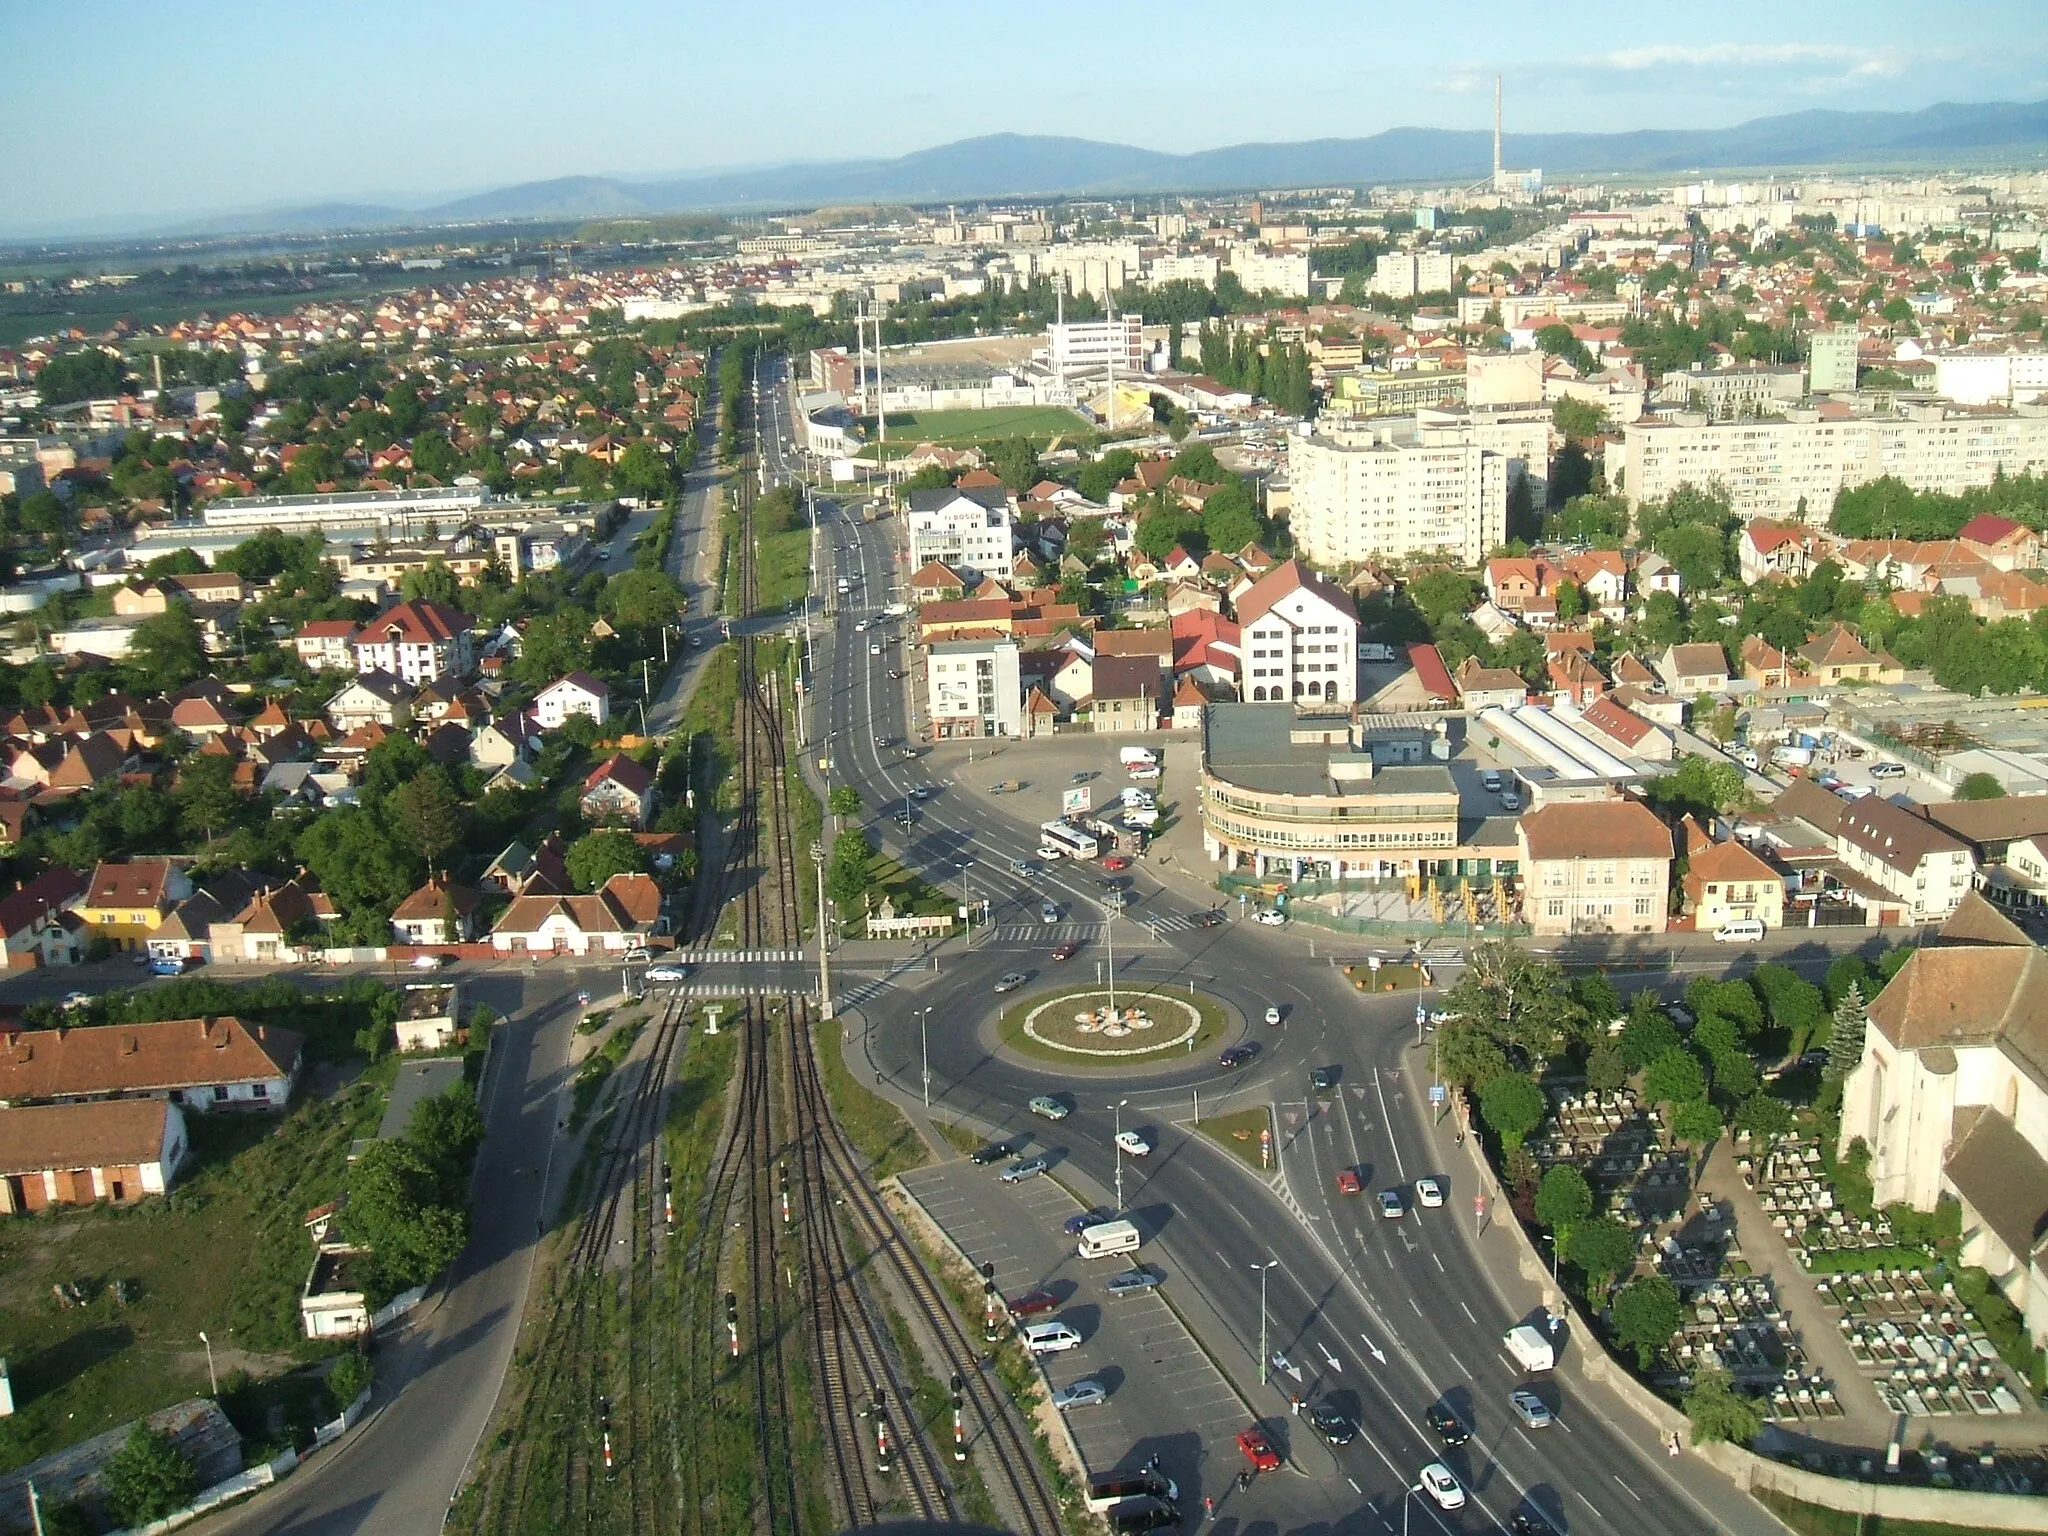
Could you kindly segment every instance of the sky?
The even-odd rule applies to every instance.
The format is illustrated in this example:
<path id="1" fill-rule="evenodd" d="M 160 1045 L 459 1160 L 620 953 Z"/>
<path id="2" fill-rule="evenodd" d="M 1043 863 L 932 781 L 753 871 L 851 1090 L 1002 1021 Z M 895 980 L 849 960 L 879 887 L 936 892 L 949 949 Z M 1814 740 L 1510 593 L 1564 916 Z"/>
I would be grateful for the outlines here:
<path id="1" fill-rule="evenodd" d="M 1508 132 L 1713 127 L 1814 107 L 1910 111 L 1937 102 L 2048 99 L 2048 5 L 2041 0 L 1716 0 L 1563 8 L 1486 0 L 1337 6 L 1048 0 L 880 0 L 736 5 L 664 0 L 404 0 L 207 0 L 202 6 L 149 0 L 0 2 L 0 50 L 11 62 L 0 104 L 0 235 L 147 230 L 222 211 L 340 201 L 421 207 L 450 196 L 563 175 L 653 176 L 732 166 L 892 155 L 996 131 L 1066 134 L 1180 153 L 1241 142 L 1365 136 L 1395 126 L 1488 127 L 1493 74 L 1505 76 Z"/>

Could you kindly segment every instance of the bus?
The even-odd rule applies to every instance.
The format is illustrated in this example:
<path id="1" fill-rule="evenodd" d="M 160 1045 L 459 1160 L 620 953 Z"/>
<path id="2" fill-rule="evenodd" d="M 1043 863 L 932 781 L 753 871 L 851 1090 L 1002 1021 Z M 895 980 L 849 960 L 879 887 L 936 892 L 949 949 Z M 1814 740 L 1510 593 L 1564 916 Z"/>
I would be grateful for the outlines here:
<path id="1" fill-rule="evenodd" d="M 1099 856 L 1101 849 L 1101 838 L 1095 831 L 1083 828 L 1069 821 L 1061 819 L 1042 824 L 1040 829 L 1041 837 L 1040 852 L 1042 856 L 1061 856 L 1078 859 L 1093 859 Z"/>

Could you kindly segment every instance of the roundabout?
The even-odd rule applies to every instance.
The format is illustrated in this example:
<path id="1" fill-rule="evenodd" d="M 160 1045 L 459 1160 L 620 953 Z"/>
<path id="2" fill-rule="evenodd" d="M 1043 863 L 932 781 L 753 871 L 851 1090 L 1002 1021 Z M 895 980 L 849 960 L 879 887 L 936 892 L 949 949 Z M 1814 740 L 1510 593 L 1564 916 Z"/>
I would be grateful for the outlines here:
<path id="1" fill-rule="evenodd" d="M 1003 1013 L 998 1024 L 999 1046 L 1009 1053 L 1072 1067 L 1118 1067 L 1140 1064 L 1164 1064 L 1216 1043 L 1232 1028 L 1224 1003 L 1206 994 L 1141 987 L 1118 987 L 1113 995 L 1107 986 L 1091 985 L 1036 995 L 1014 1004 Z"/>

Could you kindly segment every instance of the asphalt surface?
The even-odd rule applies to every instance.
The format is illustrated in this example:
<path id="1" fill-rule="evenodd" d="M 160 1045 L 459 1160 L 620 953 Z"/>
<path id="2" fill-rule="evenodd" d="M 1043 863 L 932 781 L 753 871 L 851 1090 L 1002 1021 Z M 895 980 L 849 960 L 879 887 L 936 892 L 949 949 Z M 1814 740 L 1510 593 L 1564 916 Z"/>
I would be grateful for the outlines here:
<path id="1" fill-rule="evenodd" d="M 1649 1429 L 1599 1392 L 1560 1392 L 1566 1373 L 1544 1383 L 1560 1423 L 1533 1434 L 1510 1422 L 1506 1392 L 1520 1381 L 1498 1348 L 1502 1332 L 1525 1315 L 1501 1298 L 1473 1246 L 1471 1193 L 1453 1178 L 1448 1206 L 1386 1223 L 1333 1189 L 1338 1164 L 1370 1168 L 1369 1190 L 1445 1171 L 1451 1160 L 1427 1128 L 1411 1001 L 1360 997 L 1330 965 L 1310 962 L 1302 937 L 1231 923 L 1150 934 L 1101 908 L 1094 869 L 1062 862 L 1036 879 L 1011 876 L 1008 862 L 1035 849 L 1037 832 L 981 802 L 949 804 L 954 749 L 905 759 L 903 687 L 886 673 L 904 663 L 892 636 L 877 657 L 853 625 L 903 597 L 894 522 L 854 523 L 829 504 L 821 514 L 829 573 L 852 578 L 852 600 L 821 628 L 816 705 L 830 734 L 810 755 L 829 761 L 829 782 L 859 788 L 878 841 L 935 880 L 994 901 L 998 941 L 973 953 L 949 947 L 946 972 L 919 992 L 916 1011 L 879 998 L 856 1031 L 875 1073 L 900 1092 L 918 1090 L 923 1022 L 936 1113 L 971 1124 L 1023 1130 L 1022 1104 L 1035 1093 L 1075 1089 L 1077 1079 L 992 1053 L 981 1029 L 995 976 L 1014 967 L 1052 981 L 1050 958 L 1019 964 L 1019 944 L 1005 942 L 1048 896 L 1095 919 L 1097 936 L 1074 966 L 1108 958 L 1101 937 L 1115 924 L 1119 975 L 1180 984 L 1192 981 L 1253 1020 L 1275 1001 L 1289 1013 L 1280 1029 L 1243 1025 L 1262 1050 L 1253 1067 L 1233 1075 L 1208 1058 L 1113 1085 L 1162 1139 L 1129 1203 L 1154 1253 L 1205 1299 L 1229 1336 L 1204 1339 L 1261 1410 L 1302 1473 L 1261 1479 L 1260 1506 L 1244 1505 L 1246 1526 L 1392 1530 L 1404 1519 L 1403 1498 L 1426 1461 L 1445 1460 L 1471 1495 L 1462 1512 L 1442 1512 L 1418 1494 L 1405 1514 L 1421 1529 L 1480 1530 L 1503 1524 L 1526 1500 L 1568 1532 L 1778 1530 L 1763 1510 L 1688 1460 L 1672 1467 Z M 1271 1100 L 1296 1112 L 1282 1134 L 1287 1179 L 1268 1183 L 1184 1128 L 1200 1092 L 1204 1116 Z M 1115 1167 L 1107 1081 L 1079 1089 L 1088 1106 L 1056 1129 L 1070 1175 L 1107 1190 Z M 1765 954 L 1812 968 L 1872 935 L 1826 931 L 1739 954 L 1659 938 L 1667 969 L 1722 971 Z M 1286 1400 L 1295 1391 L 1351 1411 L 1366 1432 L 1342 1451 L 1312 1446 Z M 1258 1389 L 1259 1264 L 1268 1262 L 1268 1342 L 1304 1374 Z M 1133 883 L 1140 913 L 1186 913 L 1195 903 L 1189 890 L 1155 884 L 1142 862 Z M 1446 1453 L 1421 1417 L 1440 1400 L 1474 1428 L 1468 1445 Z M 1308 1067 L 1338 1065 L 1341 1089 L 1309 1108 Z M 888 819 L 918 784 L 936 786 L 905 828 Z M 1206 1444 L 1200 1473 L 1217 1486 L 1236 1469 Z"/>

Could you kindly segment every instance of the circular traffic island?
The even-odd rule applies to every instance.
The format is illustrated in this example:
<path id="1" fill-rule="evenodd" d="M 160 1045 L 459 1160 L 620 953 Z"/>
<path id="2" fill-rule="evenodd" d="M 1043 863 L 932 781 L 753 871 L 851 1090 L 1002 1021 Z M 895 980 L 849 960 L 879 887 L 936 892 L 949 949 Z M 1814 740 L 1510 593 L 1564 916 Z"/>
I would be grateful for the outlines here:
<path id="1" fill-rule="evenodd" d="M 1140 985 L 1116 987 L 1113 999 L 1107 985 L 1089 985 L 1036 994 L 1006 1008 L 998 1023 L 999 1047 L 1017 1055 L 1070 1068 L 1120 1068 L 1138 1065 L 1166 1066 L 1215 1045 L 1234 1028 L 1231 1015 L 1218 999 L 1199 993 Z"/>

